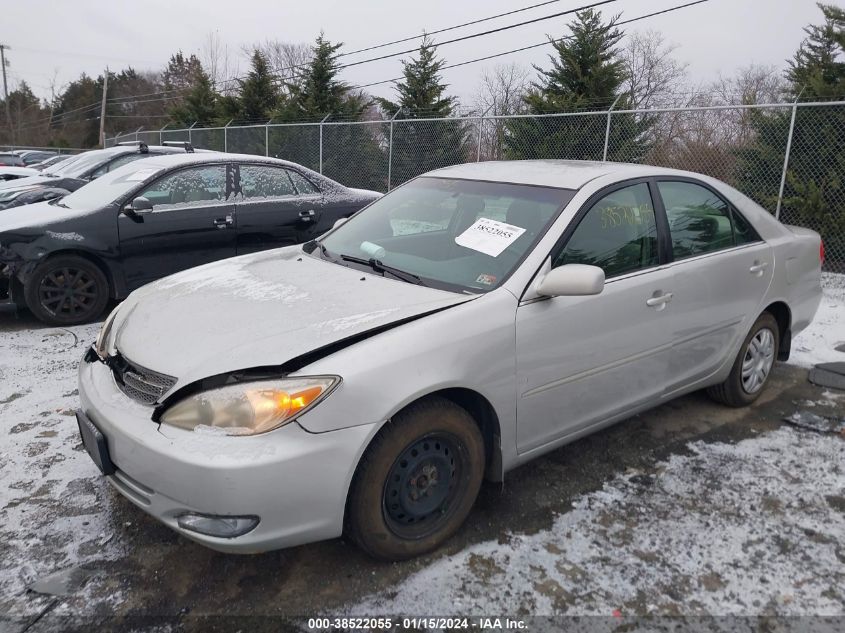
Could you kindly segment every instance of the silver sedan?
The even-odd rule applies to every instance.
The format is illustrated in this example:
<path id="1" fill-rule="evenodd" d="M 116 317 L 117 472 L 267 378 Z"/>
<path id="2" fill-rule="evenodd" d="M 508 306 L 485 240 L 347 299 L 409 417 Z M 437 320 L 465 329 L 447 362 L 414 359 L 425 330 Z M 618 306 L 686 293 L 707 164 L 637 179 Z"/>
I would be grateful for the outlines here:
<path id="1" fill-rule="evenodd" d="M 682 394 L 705 388 L 722 404 L 749 405 L 763 390 L 775 360 L 788 358 L 791 338 L 811 322 L 820 301 L 821 240 L 814 231 L 782 225 L 753 201 L 720 181 L 693 173 L 625 164 L 552 161 L 465 164 L 428 173 L 392 191 L 325 235 L 306 244 L 221 261 L 159 280 L 134 292 L 107 319 L 98 340 L 81 363 L 79 425 L 87 451 L 114 487 L 136 505 L 187 537 L 223 552 L 255 552 L 347 535 L 373 556 L 395 560 L 434 549 L 458 529 L 469 513 L 484 478 L 500 482 L 506 472 L 546 452 Z"/>

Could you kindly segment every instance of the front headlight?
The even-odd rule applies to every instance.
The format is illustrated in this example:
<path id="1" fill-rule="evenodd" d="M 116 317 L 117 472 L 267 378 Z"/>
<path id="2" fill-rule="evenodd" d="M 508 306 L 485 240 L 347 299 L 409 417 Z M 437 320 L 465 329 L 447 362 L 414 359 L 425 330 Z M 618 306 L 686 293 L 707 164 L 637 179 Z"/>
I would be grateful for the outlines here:
<path id="1" fill-rule="evenodd" d="M 291 421 L 315 405 L 338 385 L 341 379 L 336 376 L 316 376 L 297 378 L 287 378 L 238 384 L 195 394 L 173 405 L 162 414 L 160 421 L 165 424 L 190 430 L 217 431 L 226 435 L 254 435 L 275 429 Z"/>
<path id="2" fill-rule="evenodd" d="M 110 336 L 114 320 L 118 310 L 116 307 L 108 316 L 104 322 L 95 343 L 95 351 L 97 355 L 101 360 L 105 360 L 108 356 L 110 340 Z"/>

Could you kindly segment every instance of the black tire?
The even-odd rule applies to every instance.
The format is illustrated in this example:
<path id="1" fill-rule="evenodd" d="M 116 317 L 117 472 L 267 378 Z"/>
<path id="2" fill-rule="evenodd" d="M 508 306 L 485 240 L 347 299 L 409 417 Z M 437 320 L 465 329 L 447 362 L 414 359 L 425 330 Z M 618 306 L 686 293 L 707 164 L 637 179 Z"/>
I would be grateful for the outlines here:
<path id="1" fill-rule="evenodd" d="M 39 320 L 50 325 L 74 325 L 93 321 L 103 313 L 109 298 L 109 286 L 106 277 L 96 264 L 82 257 L 71 255 L 60 255 L 49 259 L 38 266 L 24 287 L 24 297 L 28 308 Z"/>
<path id="2" fill-rule="evenodd" d="M 401 560 L 414 557 L 435 549 L 452 536 L 466 519 L 478 494 L 483 477 L 485 462 L 484 440 L 476 423 L 466 410 L 443 398 L 430 397 L 409 407 L 393 418 L 376 436 L 361 459 L 350 490 L 346 529 L 348 536 L 370 555 L 383 560 Z"/>
<path id="3" fill-rule="evenodd" d="M 729 377 L 721 384 L 710 387 L 707 392 L 711 398 L 723 404 L 733 407 L 739 407 L 748 406 L 757 399 L 764 389 L 770 375 L 771 369 L 778 356 L 780 336 L 779 328 L 776 319 L 769 312 L 764 312 L 756 321 L 745 339 L 735 360 Z M 751 344 L 759 335 L 763 335 L 764 330 L 768 330 L 773 338 L 770 354 L 765 354 L 766 359 L 771 356 L 771 363 L 762 380 L 753 390 L 749 390 L 743 380 L 743 363 L 750 360 L 755 350 L 750 350 Z"/>

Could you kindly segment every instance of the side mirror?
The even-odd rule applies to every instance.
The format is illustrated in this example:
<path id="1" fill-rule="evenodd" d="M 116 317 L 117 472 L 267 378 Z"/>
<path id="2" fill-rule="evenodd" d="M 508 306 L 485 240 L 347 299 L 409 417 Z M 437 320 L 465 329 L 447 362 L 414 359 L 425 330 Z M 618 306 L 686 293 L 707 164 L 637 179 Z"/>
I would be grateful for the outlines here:
<path id="1" fill-rule="evenodd" d="M 151 201 L 144 197 L 137 197 L 124 209 L 134 215 L 143 215 L 151 213 L 153 209 L 153 205 Z"/>
<path id="2" fill-rule="evenodd" d="M 537 288 L 538 293 L 545 296 L 577 296 L 596 295 L 601 293 L 604 287 L 605 279 L 604 271 L 600 268 L 592 265 L 574 264 L 567 264 L 553 269 L 543 278 Z"/>

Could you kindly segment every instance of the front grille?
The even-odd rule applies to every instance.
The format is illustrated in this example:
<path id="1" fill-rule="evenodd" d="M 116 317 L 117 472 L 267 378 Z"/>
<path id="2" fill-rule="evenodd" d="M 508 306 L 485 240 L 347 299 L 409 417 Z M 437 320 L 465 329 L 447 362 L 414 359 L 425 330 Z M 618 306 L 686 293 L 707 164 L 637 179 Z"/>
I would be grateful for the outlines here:
<path id="1" fill-rule="evenodd" d="M 136 401 L 146 405 L 151 405 L 157 402 L 176 382 L 176 378 L 155 372 L 133 364 L 123 356 L 116 356 L 111 364 L 115 379 L 118 386 L 124 394 Z"/>

